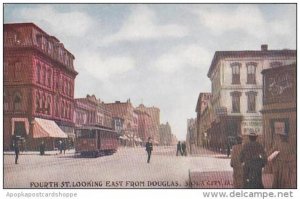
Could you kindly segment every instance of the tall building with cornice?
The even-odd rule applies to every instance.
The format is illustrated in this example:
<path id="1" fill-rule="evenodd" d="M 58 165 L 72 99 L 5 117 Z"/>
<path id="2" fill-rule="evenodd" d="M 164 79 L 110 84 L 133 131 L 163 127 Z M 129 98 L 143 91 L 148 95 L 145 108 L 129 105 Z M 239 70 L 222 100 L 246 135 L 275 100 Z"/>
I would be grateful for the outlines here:
<path id="1" fill-rule="evenodd" d="M 267 45 L 261 45 L 261 50 L 231 51 L 216 51 L 208 72 L 208 76 L 211 81 L 212 95 L 211 104 L 214 114 L 211 119 L 211 126 L 209 130 L 210 136 L 219 139 L 213 142 L 218 144 L 215 148 L 224 149 L 230 140 L 234 137 L 239 135 L 244 136 L 252 132 L 258 133 L 260 141 L 262 134 L 262 116 L 260 112 L 262 108 L 262 94 L 263 80 L 261 72 L 263 69 L 274 68 L 279 66 L 291 64 L 296 62 L 296 50 L 290 50 L 286 49 L 280 50 L 269 50 Z"/>
<path id="2" fill-rule="evenodd" d="M 47 148 L 54 148 L 54 138 L 66 138 L 64 137 L 74 138 L 74 124 L 73 120 L 74 104 L 74 85 L 75 79 L 78 73 L 75 70 L 73 62 L 75 58 L 56 37 L 50 35 L 34 24 L 32 23 L 16 23 L 12 24 L 4 24 L 4 82 L 4 149 L 9 150 L 12 146 L 13 138 L 17 137 L 23 140 L 27 149 L 37 149 L 38 138 L 48 138 L 46 145 Z"/>

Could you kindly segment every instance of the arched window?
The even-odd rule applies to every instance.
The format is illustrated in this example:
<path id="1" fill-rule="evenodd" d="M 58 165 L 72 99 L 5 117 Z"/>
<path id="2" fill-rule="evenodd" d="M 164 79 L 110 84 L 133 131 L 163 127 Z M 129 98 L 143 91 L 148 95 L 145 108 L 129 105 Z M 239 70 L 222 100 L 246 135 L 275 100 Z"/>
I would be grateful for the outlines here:
<path id="1" fill-rule="evenodd" d="M 37 91 L 36 98 L 36 112 L 39 113 L 40 111 L 40 95 Z"/>
<path id="2" fill-rule="evenodd" d="M 36 70 L 36 74 L 37 82 L 40 83 L 40 79 L 41 75 L 40 72 L 41 74 L 41 68 L 40 64 L 37 64 Z"/>
<path id="3" fill-rule="evenodd" d="M 47 114 L 49 114 L 50 116 L 51 112 L 51 100 L 50 96 L 47 96 L 47 107 L 46 111 L 47 109 Z"/>
<path id="4" fill-rule="evenodd" d="M 50 68 L 47 73 L 47 86 L 51 88 L 51 78 L 52 76 Z"/>
<path id="5" fill-rule="evenodd" d="M 232 113 L 240 113 L 240 102 L 241 92 L 235 91 L 230 93 L 232 98 Z"/>
<path id="6" fill-rule="evenodd" d="M 55 98 L 55 104 L 54 102 L 55 110 L 55 115 L 58 116 L 59 116 L 59 98 L 57 95 Z"/>
<path id="7" fill-rule="evenodd" d="M 63 101 L 62 100 L 61 111 L 61 117 L 64 118 L 64 113 L 65 105 Z"/>
<path id="8" fill-rule="evenodd" d="M 45 115 L 46 111 L 46 99 L 45 94 L 43 94 L 42 101 L 42 105 L 41 109 L 42 107 L 42 111 Z"/>
<path id="9" fill-rule="evenodd" d="M 46 85 L 46 76 L 47 70 L 46 72 L 46 67 L 43 67 L 43 85 Z"/>
<path id="10" fill-rule="evenodd" d="M 17 92 L 14 94 L 13 101 L 13 110 L 16 111 L 20 111 L 22 107 L 21 104 L 22 106 L 22 97 L 20 93 L 21 92 Z"/>
<path id="11" fill-rule="evenodd" d="M 240 84 L 240 71 L 241 63 L 235 62 L 231 64 L 232 70 L 232 84 Z"/>
<path id="12" fill-rule="evenodd" d="M 246 64 L 247 68 L 247 84 L 255 84 L 256 82 L 256 71 L 257 63 L 253 62 L 248 63 Z"/>
<path id="13" fill-rule="evenodd" d="M 22 69 L 22 65 L 20 61 L 16 62 L 14 65 L 15 71 L 13 72 L 15 72 L 14 76 L 16 80 L 20 80 L 21 79 Z"/>

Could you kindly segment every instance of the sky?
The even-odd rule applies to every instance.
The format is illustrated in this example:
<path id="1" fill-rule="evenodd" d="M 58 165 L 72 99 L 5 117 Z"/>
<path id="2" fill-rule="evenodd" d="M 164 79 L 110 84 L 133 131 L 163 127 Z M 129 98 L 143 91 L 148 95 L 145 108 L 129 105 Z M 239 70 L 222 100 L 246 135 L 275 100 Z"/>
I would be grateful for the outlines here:
<path id="1" fill-rule="evenodd" d="M 75 98 L 84 97 L 88 94 L 94 94 L 104 102 L 125 101 L 130 98 L 133 105 L 137 106 L 142 103 L 147 106 L 154 106 L 160 108 L 161 123 L 169 122 L 173 133 L 181 140 L 186 139 L 187 125 L 187 119 L 196 117 L 195 107 L 200 92 L 210 92 L 211 83 L 207 75 L 215 51 L 228 50 L 260 50 L 260 44 L 268 44 L 269 49 L 296 49 L 296 4 L 290 4 L 5 4 L 4 9 L 4 23 L 10 23 L 33 22 L 49 34 L 58 38 L 75 57 L 75 70 L 79 73 L 75 81 Z"/>

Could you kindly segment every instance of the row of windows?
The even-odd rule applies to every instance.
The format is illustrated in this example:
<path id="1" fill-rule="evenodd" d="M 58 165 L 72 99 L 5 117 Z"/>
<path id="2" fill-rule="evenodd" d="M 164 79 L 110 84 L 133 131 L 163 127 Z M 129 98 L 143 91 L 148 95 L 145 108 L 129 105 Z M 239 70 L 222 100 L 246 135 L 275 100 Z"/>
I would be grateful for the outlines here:
<path id="1" fill-rule="evenodd" d="M 73 87 L 72 80 L 71 80 L 67 78 L 61 78 L 60 80 L 55 82 L 55 87 L 56 91 L 59 91 L 71 97 L 73 97 Z"/>
<path id="2" fill-rule="evenodd" d="M 256 84 L 256 73 L 257 63 L 255 62 L 248 62 L 250 63 L 246 63 L 247 71 L 247 84 Z M 242 64 L 238 62 L 233 62 L 235 63 L 231 63 L 232 73 L 232 84 L 240 84 L 240 69 L 242 65 Z M 275 61 L 270 63 L 270 67 L 273 68 L 277 67 L 282 66 L 282 62 Z"/>
<path id="3" fill-rule="evenodd" d="M 36 72 L 37 82 L 38 83 L 48 87 L 51 88 L 52 82 L 52 71 L 51 69 L 46 67 L 47 66 L 42 66 L 39 64 L 37 64 Z M 58 92 L 59 90 L 63 93 L 67 95 L 72 97 L 73 88 L 71 79 L 65 78 L 63 79 L 58 80 L 60 81 L 55 81 L 55 88 Z"/>
<path id="4" fill-rule="evenodd" d="M 253 62 L 251 62 L 246 64 L 247 70 L 247 84 L 256 84 L 256 71 L 257 63 Z M 240 69 L 242 65 L 241 63 L 236 62 L 231 64 L 232 72 L 232 84 L 240 84 Z"/>
<path id="5" fill-rule="evenodd" d="M 23 72 L 22 69 L 22 62 L 18 61 L 13 63 L 4 62 L 4 80 L 8 80 L 8 78 L 11 78 L 13 80 L 20 80 L 22 77 Z"/>
<path id="6" fill-rule="evenodd" d="M 49 95 L 46 96 L 45 94 L 40 94 L 42 93 L 37 92 L 36 97 L 36 108 L 35 112 L 37 113 L 41 113 L 49 115 L 51 115 L 51 96 Z"/>
<path id="7" fill-rule="evenodd" d="M 37 35 L 36 37 L 37 43 L 40 49 L 47 53 L 51 56 L 65 64 L 67 66 L 73 68 L 72 66 L 73 64 L 73 58 L 68 54 L 66 50 L 64 50 L 62 44 L 50 41 L 48 39 L 41 35 Z"/>
<path id="8" fill-rule="evenodd" d="M 12 106 L 12 110 L 15 111 L 21 111 L 22 109 L 22 102 L 23 98 L 20 92 L 19 91 L 15 91 L 13 95 L 12 102 L 13 102 Z M 4 91 L 4 111 L 10 111 L 11 107 L 10 106 L 11 101 L 8 98 L 7 94 Z"/>
<path id="9" fill-rule="evenodd" d="M 50 88 L 51 88 L 51 86 L 52 80 L 51 82 L 52 74 L 52 70 L 46 67 L 47 66 L 42 66 L 39 64 L 37 64 L 36 69 L 36 71 L 37 83 L 41 84 Z"/>
<path id="10" fill-rule="evenodd" d="M 245 93 L 247 97 L 247 112 L 256 112 L 256 100 L 257 92 L 251 91 Z M 232 102 L 232 113 L 240 113 L 240 98 L 242 94 L 241 92 L 235 91 L 233 92 L 231 92 Z"/>

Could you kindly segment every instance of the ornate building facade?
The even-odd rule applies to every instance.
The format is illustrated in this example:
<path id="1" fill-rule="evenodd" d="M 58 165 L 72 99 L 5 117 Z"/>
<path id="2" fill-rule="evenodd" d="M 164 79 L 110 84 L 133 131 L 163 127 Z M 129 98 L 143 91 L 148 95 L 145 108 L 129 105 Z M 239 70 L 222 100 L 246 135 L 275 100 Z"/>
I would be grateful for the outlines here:
<path id="1" fill-rule="evenodd" d="M 296 50 L 268 50 L 268 45 L 262 45 L 261 50 L 253 51 L 217 51 L 214 56 L 208 72 L 208 77 L 210 78 L 212 85 L 212 95 L 211 104 L 214 114 L 211 122 L 212 124 L 209 130 L 211 134 L 216 134 L 210 136 L 218 139 L 220 150 L 225 148 L 231 138 L 240 135 L 244 136 L 252 132 L 256 132 L 262 140 L 262 114 L 259 112 L 262 108 L 262 90 L 263 84 L 261 72 L 264 69 L 275 67 L 282 65 L 290 64 L 296 62 Z"/>
<path id="2" fill-rule="evenodd" d="M 91 95 L 87 95 L 86 98 L 76 98 L 75 101 L 75 107 L 74 120 L 75 126 L 85 126 L 83 125 L 92 126 L 97 126 L 110 129 L 113 129 L 113 124 L 112 115 L 111 113 L 104 104 L 101 100 L 96 98 L 95 95 L 89 96 Z"/>
<path id="3" fill-rule="evenodd" d="M 9 150 L 12 145 L 12 139 L 17 136 L 26 141 L 28 149 L 36 149 L 37 145 L 35 138 L 49 137 L 48 145 L 56 138 L 50 131 L 44 128 L 38 121 L 42 121 L 53 125 L 51 121 L 55 121 L 58 126 L 70 137 L 74 138 L 74 124 L 73 120 L 74 104 L 74 83 L 77 73 L 74 68 L 73 61 L 75 58 L 56 37 L 49 35 L 33 23 L 18 23 L 14 24 L 4 24 L 4 149 Z"/>

